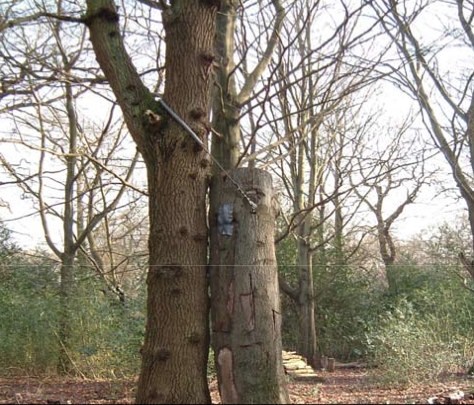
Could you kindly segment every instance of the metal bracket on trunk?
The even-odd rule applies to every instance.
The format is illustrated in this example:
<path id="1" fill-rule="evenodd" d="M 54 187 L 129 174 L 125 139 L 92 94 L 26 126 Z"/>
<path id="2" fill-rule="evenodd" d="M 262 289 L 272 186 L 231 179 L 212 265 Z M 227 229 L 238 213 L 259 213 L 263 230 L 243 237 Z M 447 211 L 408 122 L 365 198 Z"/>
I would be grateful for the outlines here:
<path id="1" fill-rule="evenodd" d="M 233 232 L 233 218 L 234 208 L 232 204 L 224 204 L 219 207 L 218 218 L 218 230 L 220 235 L 227 236 L 232 236 Z"/>

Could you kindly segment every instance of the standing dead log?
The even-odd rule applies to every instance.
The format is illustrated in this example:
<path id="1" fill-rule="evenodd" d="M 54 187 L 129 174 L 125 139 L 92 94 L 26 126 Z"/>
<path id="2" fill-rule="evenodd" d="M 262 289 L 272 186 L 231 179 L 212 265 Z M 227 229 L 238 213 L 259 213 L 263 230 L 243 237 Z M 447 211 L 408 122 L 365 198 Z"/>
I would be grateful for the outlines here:
<path id="1" fill-rule="evenodd" d="M 289 403 L 282 363 L 281 324 L 281 316 L 277 268 L 274 246 L 275 221 L 278 209 L 274 195 L 270 174 L 261 170 L 245 168 L 232 171 L 229 176 L 223 179 L 219 204 L 218 231 L 212 256 L 214 260 L 211 267 L 212 320 L 213 336 L 213 344 L 221 397 L 223 403 Z M 251 206 L 248 199 L 257 205 L 256 210 Z M 239 184 L 241 191 L 235 184 Z"/>

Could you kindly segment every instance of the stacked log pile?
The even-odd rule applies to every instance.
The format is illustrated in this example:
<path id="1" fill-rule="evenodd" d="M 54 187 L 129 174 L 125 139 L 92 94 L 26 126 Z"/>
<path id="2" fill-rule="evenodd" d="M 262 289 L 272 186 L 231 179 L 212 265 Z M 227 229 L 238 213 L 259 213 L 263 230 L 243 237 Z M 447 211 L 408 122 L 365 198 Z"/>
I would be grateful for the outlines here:
<path id="1" fill-rule="evenodd" d="M 325 380 L 317 375 L 314 370 L 311 366 L 307 364 L 307 360 L 303 357 L 295 352 L 289 352 L 283 351 L 283 365 L 286 373 L 292 380 L 297 381 L 318 382 L 322 382 Z"/>

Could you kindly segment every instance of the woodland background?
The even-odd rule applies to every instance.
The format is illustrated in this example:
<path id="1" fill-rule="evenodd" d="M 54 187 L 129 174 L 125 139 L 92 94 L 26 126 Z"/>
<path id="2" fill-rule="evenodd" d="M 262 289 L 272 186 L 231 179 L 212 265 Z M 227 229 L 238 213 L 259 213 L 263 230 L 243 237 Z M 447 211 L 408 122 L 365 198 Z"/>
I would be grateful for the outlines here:
<path id="1" fill-rule="evenodd" d="M 283 314 L 282 335 L 284 348 L 301 352 L 317 367 L 320 354 L 373 369 L 381 385 L 404 387 L 472 370 L 474 362 L 474 266 L 472 262 L 474 233 L 474 100 L 473 96 L 474 4 L 471 0 L 416 0 L 332 1 L 316 0 L 239 2 L 223 0 L 217 25 L 216 56 L 204 61 L 213 80 L 212 115 L 207 130 L 214 138 L 208 150 L 228 169 L 242 165 L 270 171 L 281 206 L 275 238 Z M 0 164 L 0 373 L 2 377 L 68 375 L 94 379 L 119 379 L 139 374 L 146 319 L 149 219 L 147 211 L 149 192 L 142 145 L 134 146 L 117 101 L 92 51 L 84 5 L 78 0 L 41 1 L 12 0 L 0 2 Z M 166 70 L 165 55 L 166 43 L 162 13 L 174 8 L 165 1 L 123 1 L 118 6 L 120 33 L 141 79 L 155 97 L 163 96 Z M 416 216 L 436 197 L 450 214 L 427 228 L 419 228 Z M 35 246 L 23 244 L 25 228 L 35 239 Z M 208 377 L 216 376 L 211 354 L 207 371 Z"/>

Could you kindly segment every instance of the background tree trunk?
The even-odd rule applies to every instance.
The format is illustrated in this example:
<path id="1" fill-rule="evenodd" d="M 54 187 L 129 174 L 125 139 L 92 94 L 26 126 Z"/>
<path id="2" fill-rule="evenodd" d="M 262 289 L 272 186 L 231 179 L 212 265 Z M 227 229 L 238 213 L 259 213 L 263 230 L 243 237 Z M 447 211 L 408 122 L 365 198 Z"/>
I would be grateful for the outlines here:
<path id="1" fill-rule="evenodd" d="M 73 364 L 71 360 L 73 327 L 72 324 L 72 301 L 74 298 L 73 292 L 74 288 L 74 254 L 68 253 L 63 254 L 60 272 L 60 283 L 59 287 L 60 309 L 59 329 L 58 333 L 59 343 L 59 355 L 57 371 L 61 375 L 66 375 L 73 372 Z"/>
<path id="2" fill-rule="evenodd" d="M 264 171 L 246 168 L 232 171 L 230 175 L 241 185 L 243 189 L 258 206 L 257 213 L 252 213 L 249 204 L 228 178 L 224 179 L 219 208 L 219 230 L 215 248 L 211 279 L 213 342 L 221 396 L 223 403 L 289 403 L 282 363 L 281 316 L 277 269 L 274 245 L 275 220 L 278 208 L 274 198 L 270 175 Z M 227 216 L 223 215 L 223 207 L 228 207 Z"/>
<path id="3" fill-rule="evenodd" d="M 70 355 L 71 351 L 72 329 L 72 313 L 71 309 L 73 297 L 74 281 L 74 264 L 77 250 L 74 233 L 74 205 L 76 174 L 77 132 L 77 118 L 73 103 L 73 95 L 71 83 L 65 83 L 66 110 L 68 118 L 69 132 L 69 155 L 66 159 L 66 179 L 64 189 L 64 213 L 63 228 L 64 242 L 63 253 L 61 257 L 60 284 L 60 298 L 59 345 L 59 357 L 58 370 L 59 374 L 67 374 L 71 372 L 73 367 Z M 67 65 L 67 60 L 63 62 Z"/>
<path id="4" fill-rule="evenodd" d="M 308 247 L 298 247 L 298 262 L 300 267 L 298 307 L 299 311 L 299 320 L 300 342 L 299 351 L 307 360 L 311 367 L 320 368 L 320 355 L 318 351 L 317 342 L 315 316 L 314 288 L 313 273 L 313 256 Z M 298 243 L 305 243 L 303 240 Z"/>

